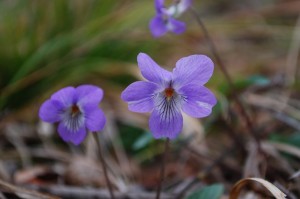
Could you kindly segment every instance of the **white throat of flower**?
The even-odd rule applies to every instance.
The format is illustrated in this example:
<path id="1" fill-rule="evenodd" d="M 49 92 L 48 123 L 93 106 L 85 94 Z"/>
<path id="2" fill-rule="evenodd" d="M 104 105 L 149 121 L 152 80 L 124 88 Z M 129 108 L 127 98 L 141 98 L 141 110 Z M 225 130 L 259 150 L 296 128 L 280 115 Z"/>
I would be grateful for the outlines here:
<path id="1" fill-rule="evenodd" d="M 181 102 L 182 96 L 178 94 L 174 88 L 172 87 L 172 83 L 171 83 L 162 91 L 158 92 L 154 99 L 155 105 L 155 109 L 159 111 L 160 116 L 161 120 L 171 123 L 172 119 L 175 117 L 176 113 L 176 112 L 180 112 L 181 108 Z"/>
<path id="2" fill-rule="evenodd" d="M 73 105 L 66 109 L 64 113 L 62 115 L 62 121 L 65 126 L 66 126 L 69 131 L 73 132 L 77 132 L 84 124 L 84 114 L 80 106 L 76 104 L 73 104 Z"/>

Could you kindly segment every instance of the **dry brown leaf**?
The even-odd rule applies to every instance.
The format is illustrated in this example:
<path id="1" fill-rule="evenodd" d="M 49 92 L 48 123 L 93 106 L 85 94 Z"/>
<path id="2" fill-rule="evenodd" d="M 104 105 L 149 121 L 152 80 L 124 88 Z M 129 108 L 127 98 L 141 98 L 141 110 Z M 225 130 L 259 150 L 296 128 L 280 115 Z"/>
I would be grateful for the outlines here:
<path id="1" fill-rule="evenodd" d="M 286 195 L 274 185 L 271 183 L 263 179 L 259 178 L 246 178 L 237 182 L 233 187 L 230 193 L 229 199 L 237 199 L 242 188 L 246 185 L 253 182 L 258 182 L 271 192 L 276 199 L 285 199 L 286 197 Z"/>
<path id="2" fill-rule="evenodd" d="M 258 150 L 255 144 L 254 143 L 250 143 L 248 147 L 248 154 L 244 167 L 243 172 L 244 178 L 251 177 L 262 177 L 262 174 L 259 168 L 259 166 L 263 163 L 263 159 L 258 151 Z"/>
<path id="3" fill-rule="evenodd" d="M 0 191 L 11 193 L 12 193 L 23 199 L 59 199 L 59 197 L 52 196 L 45 194 L 40 193 L 35 191 L 33 191 L 18 187 L 8 183 L 0 180 Z"/>
<path id="4" fill-rule="evenodd" d="M 42 181 L 38 180 L 38 177 L 42 175 L 46 175 L 51 172 L 51 169 L 49 167 L 45 166 L 34 166 L 29 168 L 17 171 L 14 175 L 14 182 L 18 183 L 16 184 L 34 183 L 42 183 Z"/>
<path id="5" fill-rule="evenodd" d="M 298 158 L 300 158 L 300 149 L 294 146 L 287 144 L 282 143 L 270 142 L 271 144 L 272 145 L 278 150 L 289 154 L 294 156 Z"/>
<path id="6" fill-rule="evenodd" d="M 104 176 L 102 172 L 101 166 L 96 161 L 89 158 L 87 158 L 83 156 L 77 156 L 76 158 L 75 156 L 66 169 L 65 174 L 65 180 L 67 184 L 80 186 L 84 185 L 88 185 L 92 186 L 101 187 L 105 186 L 105 181 Z"/>
<path id="7" fill-rule="evenodd" d="M 300 176 L 300 170 L 298 171 L 293 174 L 292 175 L 290 178 L 291 179 L 299 178 Z"/>

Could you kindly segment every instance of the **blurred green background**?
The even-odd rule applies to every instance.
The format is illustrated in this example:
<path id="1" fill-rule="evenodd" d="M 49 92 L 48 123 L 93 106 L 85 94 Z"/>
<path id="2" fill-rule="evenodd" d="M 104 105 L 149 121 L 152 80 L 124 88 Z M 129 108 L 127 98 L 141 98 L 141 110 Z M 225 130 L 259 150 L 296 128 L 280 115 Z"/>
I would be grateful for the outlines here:
<path id="1" fill-rule="evenodd" d="M 174 66 L 176 61 L 180 58 L 187 55 L 197 53 L 210 55 L 201 32 L 189 14 L 184 15 L 181 19 L 187 23 L 188 31 L 181 36 L 169 34 L 159 39 L 153 39 L 148 29 L 148 22 L 154 14 L 153 2 L 149 0 L 114 0 L 62 1 L 58 0 L 50 1 L 27 0 L 21 1 L 0 1 L 0 91 L 0 110 L 9 112 L 33 105 L 38 106 L 40 102 L 52 92 L 66 85 L 78 85 L 84 83 L 93 83 L 103 87 L 118 87 L 123 88 L 133 80 L 132 70 L 136 67 L 136 57 L 139 52 L 146 52 L 162 65 Z M 283 18 L 273 7 L 277 1 L 223 1 L 194 1 L 195 7 L 206 23 L 232 74 L 235 79 L 244 79 L 243 75 L 246 73 L 250 76 L 269 72 L 268 67 L 276 62 L 273 58 L 283 60 L 291 37 L 291 27 L 295 19 L 290 12 L 287 18 L 283 12 Z M 223 79 L 217 70 L 210 84 L 215 86 L 223 84 Z M 227 89 L 221 88 L 222 92 Z"/>
<path id="2" fill-rule="evenodd" d="M 109 0 L 103 1 L 28 1 L 0 1 L 0 8 L 1 33 L 0 40 L 1 45 L 0 54 L 1 65 L 0 70 L 0 87 L 1 91 L 0 110 L 15 110 L 26 106 L 38 97 L 47 96 L 56 89 L 68 85 L 78 85 L 84 83 L 97 83 L 102 80 L 114 84 L 128 83 L 119 70 L 123 70 L 130 63 L 134 63 L 137 54 L 141 51 L 150 51 L 159 46 L 151 38 L 147 30 L 147 18 L 151 17 L 152 1 L 113 1 Z"/>

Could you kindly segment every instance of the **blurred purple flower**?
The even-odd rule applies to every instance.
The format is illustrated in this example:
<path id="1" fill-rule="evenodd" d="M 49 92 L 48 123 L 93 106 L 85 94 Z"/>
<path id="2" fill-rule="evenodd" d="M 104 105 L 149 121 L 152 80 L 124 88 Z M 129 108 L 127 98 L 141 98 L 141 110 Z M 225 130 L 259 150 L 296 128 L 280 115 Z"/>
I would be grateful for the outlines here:
<path id="1" fill-rule="evenodd" d="M 152 111 L 149 122 L 149 127 L 155 138 L 167 137 L 171 139 L 176 138 L 182 129 L 183 125 L 182 111 L 191 116 L 197 118 L 201 118 L 207 116 L 211 113 L 213 107 L 216 103 L 216 99 L 213 93 L 205 87 L 203 86 L 210 78 L 212 76 L 214 65 L 210 58 L 204 55 L 192 55 L 181 59 L 176 63 L 176 67 L 170 72 L 162 68 L 146 54 L 140 53 L 137 58 L 139 67 L 142 74 L 148 81 L 138 81 L 131 84 L 123 91 L 121 98 L 128 103 L 129 110 L 136 112 L 148 112 Z"/>
<path id="2" fill-rule="evenodd" d="M 186 28 L 185 23 L 175 19 L 175 17 L 177 17 L 182 14 L 182 13 L 188 9 L 192 2 L 192 0 L 174 0 L 174 3 L 168 8 L 166 8 L 164 4 L 164 0 L 155 0 L 156 15 L 150 22 L 149 27 L 153 36 L 155 37 L 159 37 L 163 35 L 167 32 L 170 31 L 175 33 L 176 34 L 180 34 L 184 32 Z"/>
<path id="3" fill-rule="evenodd" d="M 82 85 L 76 88 L 72 87 L 67 87 L 60 90 L 53 94 L 50 99 L 44 102 L 40 108 L 39 112 L 39 116 L 43 121 L 51 123 L 59 122 L 58 129 L 59 134 L 62 139 L 66 142 L 71 142 L 77 145 L 81 143 L 86 136 L 87 129 L 92 132 L 102 130 L 104 127 L 106 119 L 103 112 L 98 106 L 103 97 L 103 93 L 102 89 L 92 85 Z"/>

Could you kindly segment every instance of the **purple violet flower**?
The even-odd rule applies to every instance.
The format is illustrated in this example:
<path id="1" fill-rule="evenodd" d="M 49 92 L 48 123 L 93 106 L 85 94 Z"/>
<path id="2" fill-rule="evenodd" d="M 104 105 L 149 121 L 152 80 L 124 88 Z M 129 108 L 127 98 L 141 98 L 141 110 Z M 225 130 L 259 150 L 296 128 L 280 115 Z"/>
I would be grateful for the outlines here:
<path id="1" fill-rule="evenodd" d="M 155 138 L 159 138 L 166 137 L 172 139 L 176 138 L 181 131 L 183 126 L 183 122 L 182 111 L 191 116 L 197 118 L 207 117 L 211 112 L 213 106 L 217 103 L 215 96 L 210 90 L 203 86 L 210 78 L 212 76 L 214 65 L 211 59 L 204 55 L 193 55 L 182 58 L 176 63 L 176 67 L 170 72 L 162 68 L 146 54 L 140 53 L 137 58 L 138 64 L 142 74 L 148 81 L 138 81 L 131 84 L 122 92 L 121 98 L 128 103 L 129 110 L 136 112 L 148 112 L 152 111 L 149 121 L 149 127 Z"/>
<path id="2" fill-rule="evenodd" d="M 170 31 L 175 33 L 176 34 L 180 34 L 184 32 L 186 28 L 185 23 L 175 19 L 175 17 L 179 17 L 182 13 L 188 9 L 192 2 L 192 0 L 174 0 L 174 3 L 168 8 L 166 8 L 164 4 L 164 0 L 155 0 L 156 15 L 150 22 L 149 27 L 153 36 L 158 37 L 163 36 L 166 32 Z"/>
<path id="3" fill-rule="evenodd" d="M 92 132 L 99 131 L 103 129 L 106 121 L 105 116 L 103 112 L 98 106 L 103 97 L 103 93 L 102 89 L 92 85 L 82 85 L 76 88 L 72 87 L 67 87 L 60 90 L 53 94 L 50 99 L 45 101 L 40 108 L 39 112 L 39 116 L 42 120 L 46 122 L 53 123 L 59 122 L 58 129 L 59 134 L 62 139 L 66 142 L 71 142 L 77 145 L 81 143 L 86 136 L 87 129 Z"/>

